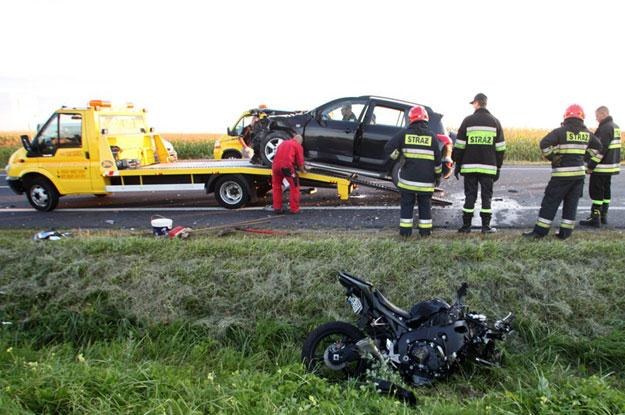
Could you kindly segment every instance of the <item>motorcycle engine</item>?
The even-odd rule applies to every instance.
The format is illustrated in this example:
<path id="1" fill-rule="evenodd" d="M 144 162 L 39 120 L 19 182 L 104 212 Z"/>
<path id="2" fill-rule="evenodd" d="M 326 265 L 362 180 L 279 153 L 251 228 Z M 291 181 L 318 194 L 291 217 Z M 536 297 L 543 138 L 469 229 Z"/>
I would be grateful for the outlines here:
<path id="1" fill-rule="evenodd" d="M 412 382 L 416 386 L 427 384 L 433 380 L 446 374 L 448 370 L 447 362 L 444 351 L 441 346 L 433 342 L 421 341 L 416 341 L 409 346 L 408 353 L 401 358 L 400 372 L 406 378 Z"/>

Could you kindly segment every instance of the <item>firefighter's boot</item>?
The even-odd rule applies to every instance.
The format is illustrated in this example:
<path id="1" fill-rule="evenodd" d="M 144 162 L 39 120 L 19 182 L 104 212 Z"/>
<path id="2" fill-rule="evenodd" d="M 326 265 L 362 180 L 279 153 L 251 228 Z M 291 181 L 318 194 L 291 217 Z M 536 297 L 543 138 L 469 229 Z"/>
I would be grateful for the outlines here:
<path id="1" fill-rule="evenodd" d="M 601 227 L 601 207 L 599 207 L 593 206 L 590 216 L 586 219 L 579 222 L 581 226 L 587 226 L 599 228 Z"/>
<path id="2" fill-rule="evenodd" d="M 568 228 L 563 228 L 561 227 L 556 235 L 556 237 L 562 240 L 564 240 L 568 238 L 572 235 L 572 229 Z"/>
<path id="3" fill-rule="evenodd" d="M 601 224 L 606 225 L 608 224 L 607 218 L 608 214 L 609 205 L 608 203 L 604 203 L 602 206 L 601 211 Z"/>
<path id="4" fill-rule="evenodd" d="M 473 214 L 471 213 L 463 212 L 463 223 L 462 227 L 458 229 L 459 234 L 460 233 L 470 233 L 471 231 L 471 225 Z"/>
<path id="5" fill-rule="evenodd" d="M 422 237 L 427 237 L 431 236 L 431 229 L 427 228 L 423 228 L 419 229 L 419 235 Z"/>
<path id="6" fill-rule="evenodd" d="M 482 225 L 481 226 L 481 232 L 484 233 L 496 233 L 496 229 L 490 226 L 491 218 L 492 218 L 492 214 L 488 213 L 480 213 Z"/>

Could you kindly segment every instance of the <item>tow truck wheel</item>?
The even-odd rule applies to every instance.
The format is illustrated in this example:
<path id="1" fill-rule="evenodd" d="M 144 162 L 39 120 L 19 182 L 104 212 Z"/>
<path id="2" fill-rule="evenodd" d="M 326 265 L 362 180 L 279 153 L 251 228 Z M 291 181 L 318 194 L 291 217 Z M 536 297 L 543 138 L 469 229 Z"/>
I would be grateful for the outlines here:
<path id="1" fill-rule="evenodd" d="M 262 140 L 261 145 L 261 158 L 264 165 L 272 165 L 273 159 L 276 153 L 278 145 L 283 141 L 289 138 L 287 133 L 280 131 L 269 132 Z"/>
<path id="2" fill-rule="evenodd" d="M 223 207 L 229 209 L 236 209 L 241 207 L 248 203 L 251 200 L 249 186 L 247 182 L 243 177 L 234 175 L 236 176 L 226 176 L 219 178 L 215 184 L 215 188 L 214 192 L 217 202 Z"/>
<path id="3" fill-rule="evenodd" d="M 222 159 L 241 159 L 242 157 L 241 153 L 235 150 L 227 150 L 229 151 L 225 151 L 222 156 Z"/>
<path id="4" fill-rule="evenodd" d="M 40 211 L 48 212 L 55 209 L 59 200 L 59 194 L 57 190 L 51 182 L 44 178 L 35 178 L 29 183 L 27 191 L 27 198 L 32 207 Z"/>

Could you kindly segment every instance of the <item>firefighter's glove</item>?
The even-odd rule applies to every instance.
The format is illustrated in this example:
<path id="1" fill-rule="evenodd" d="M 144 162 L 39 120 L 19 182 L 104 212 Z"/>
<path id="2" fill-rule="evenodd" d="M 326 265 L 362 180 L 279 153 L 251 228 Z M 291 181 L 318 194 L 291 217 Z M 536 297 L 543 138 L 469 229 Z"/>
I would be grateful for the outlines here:
<path id="1" fill-rule="evenodd" d="M 459 163 L 456 163 L 454 169 L 454 175 L 457 180 L 459 180 L 460 167 L 461 167 Z"/>
<path id="2" fill-rule="evenodd" d="M 390 154 L 390 158 L 394 160 L 395 160 L 399 157 L 400 153 L 398 149 L 396 149 Z"/>
<path id="3" fill-rule="evenodd" d="M 498 168 L 497 167 L 497 171 L 496 174 L 494 178 L 494 182 L 497 182 L 499 180 L 500 176 L 500 170 L 502 169 Z"/>

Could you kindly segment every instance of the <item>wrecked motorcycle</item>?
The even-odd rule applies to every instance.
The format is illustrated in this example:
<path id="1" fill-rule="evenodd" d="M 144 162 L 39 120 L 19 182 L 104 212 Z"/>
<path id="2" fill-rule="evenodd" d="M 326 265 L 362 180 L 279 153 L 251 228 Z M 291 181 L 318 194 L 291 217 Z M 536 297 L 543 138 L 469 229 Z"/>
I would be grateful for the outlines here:
<path id="1" fill-rule="evenodd" d="M 302 348 L 302 361 L 308 370 L 332 380 L 341 380 L 362 375 L 373 362 L 377 361 L 398 372 L 406 383 L 416 386 L 425 385 L 448 374 L 460 363 L 470 361 L 489 366 L 496 366 L 501 356 L 495 347 L 495 341 L 502 340 L 510 331 L 514 317 L 511 312 L 504 318 L 490 323 L 484 315 L 470 312 L 464 301 L 469 286 L 465 283 L 457 290 L 455 302 L 451 305 L 438 298 L 418 303 L 408 312 L 394 305 L 368 282 L 344 272 L 339 272 L 339 281 L 346 289 L 347 301 L 358 316 L 358 326 L 338 321 L 323 324 L 309 334 Z"/>

